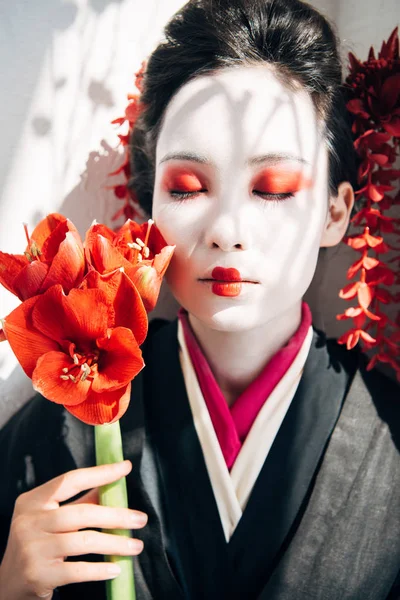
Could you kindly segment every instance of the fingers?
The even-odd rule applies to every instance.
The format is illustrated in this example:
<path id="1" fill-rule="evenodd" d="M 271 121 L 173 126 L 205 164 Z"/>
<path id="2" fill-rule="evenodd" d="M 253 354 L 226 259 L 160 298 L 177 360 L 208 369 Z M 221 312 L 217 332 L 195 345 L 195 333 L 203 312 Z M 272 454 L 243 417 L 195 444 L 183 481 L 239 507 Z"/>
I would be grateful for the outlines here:
<path id="1" fill-rule="evenodd" d="M 60 533 L 76 531 L 80 529 L 87 528 L 118 529 L 138 529 L 144 527 L 147 522 L 147 515 L 142 512 L 129 509 L 109 507 L 90 504 L 81 504 L 75 505 L 71 504 L 62 506 L 58 510 L 42 513 L 40 519 L 39 526 L 45 531 L 53 533 Z"/>
<path id="2" fill-rule="evenodd" d="M 83 491 L 110 483 L 116 481 L 129 473 L 132 467 L 131 461 L 124 461 L 124 462 L 79 469 L 67 472 L 49 481 L 18 497 L 17 502 L 19 507 L 23 509 L 27 503 L 30 510 L 51 509 L 58 508 L 59 503 L 67 500 Z"/>
<path id="3" fill-rule="evenodd" d="M 84 531 L 58 534 L 54 537 L 54 548 L 51 554 L 57 558 L 61 558 L 80 555 L 91 554 L 99 554 L 125 556 L 138 555 L 143 549 L 143 542 L 140 540 L 123 536 L 103 533 L 91 530 Z"/>
<path id="4" fill-rule="evenodd" d="M 66 562 L 54 565 L 51 570 L 51 583 L 54 587 L 59 587 L 73 583 L 78 583 L 113 579 L 119 575 L 121 571 L 119 566 L 111 562 L 100 562 L 96 563 L 78 562 Z"/>

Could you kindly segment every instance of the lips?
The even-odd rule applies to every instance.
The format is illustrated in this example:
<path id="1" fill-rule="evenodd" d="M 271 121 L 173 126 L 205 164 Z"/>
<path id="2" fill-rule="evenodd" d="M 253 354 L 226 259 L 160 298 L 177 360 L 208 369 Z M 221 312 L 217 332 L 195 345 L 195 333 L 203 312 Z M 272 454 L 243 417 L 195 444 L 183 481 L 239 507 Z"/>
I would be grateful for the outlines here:
<path id="1" fill-rule="evenodd" d="M 235 268 L 226 268 L 218 266 L 219 267 L 215 267 L 210 275 L 201 279 L 203 281 L 215 281 L 227 283 L 260 283 L 254 279 L 242 278 L 240 272 Z"/>
<path id="2" fill-rule="evenodd" d="M 226 268 L 217 266 L 213 269 L 212 274 L 212 278 L 219 281 L 232 282 L 238 282 L 242 281 L 240 273 L 237 269 L 233 268 Z"/>

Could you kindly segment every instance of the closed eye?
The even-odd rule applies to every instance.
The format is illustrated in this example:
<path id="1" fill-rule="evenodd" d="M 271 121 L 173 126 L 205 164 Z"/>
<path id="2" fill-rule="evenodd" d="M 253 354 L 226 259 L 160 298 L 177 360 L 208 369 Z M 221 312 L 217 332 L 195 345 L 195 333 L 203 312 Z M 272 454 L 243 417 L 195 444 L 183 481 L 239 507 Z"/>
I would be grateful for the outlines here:
<path id="1" fill-rule="evenodd" d="M 206 193 L 208 189 L 198 189 L 200 190 L 190 191 L 169 190 L 169 193 L 171 197 L 178 198 L 183 200 L 188 198 L 193 197 L 201 193 Z"/>
<path id="2" fill-rule="evenodd" d="M 254 194 L 270 201 L 281 201 L 285 200 L 294 196 L 295 195 L 291 192 L 279 193 L 275 193 L 265 192 L 258 190 L 253 190 L 252 194 Z"/>
<path id="3" fill-rule="evenodd" d="M 273 193 L 265 192 L 258 190 L 253 190 L 252 194 L 254 194 L 270 201 L 281 201 L 285 200 L 294 196 L 293 192 L 281 193 Z M 204 188 L 203 189 L 191 191 L 168 190 L 171 197 L 183 200 L 194 197 L 201 193 L 206 193 L 208 190 Z"/>

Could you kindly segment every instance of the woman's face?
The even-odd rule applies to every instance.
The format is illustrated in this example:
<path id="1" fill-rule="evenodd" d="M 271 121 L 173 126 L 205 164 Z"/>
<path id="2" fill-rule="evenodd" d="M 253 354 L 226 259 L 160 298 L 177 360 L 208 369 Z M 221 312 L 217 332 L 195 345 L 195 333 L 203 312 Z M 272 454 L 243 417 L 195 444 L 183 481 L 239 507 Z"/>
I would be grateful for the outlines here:
<path id="1" fill-rule="evenodd" d="M 281 315 L 299 302 L 310 284 L 315 270 L 319 247 L 323 242 L 328 213 L 328 158 L 319 123 L 310 96 L 300 89 L 295 92 L 288 91 L 268 67 L 244 66 L 222 70 L 213 75 L 202 76 L 186 84 L 173 98 L 167 108 L 156 147 L 156 170 L 152 216 L 168 244 L 176 244 L 175 252 L 166 275 L 171 290 L 178 302 L 207 326 L 220 330 L 239 331 L 261 325 Z M 222 283 L 223 276 L 232 281 L 236 272 L 216 269 L 237 269 L 243 283 Z"/>

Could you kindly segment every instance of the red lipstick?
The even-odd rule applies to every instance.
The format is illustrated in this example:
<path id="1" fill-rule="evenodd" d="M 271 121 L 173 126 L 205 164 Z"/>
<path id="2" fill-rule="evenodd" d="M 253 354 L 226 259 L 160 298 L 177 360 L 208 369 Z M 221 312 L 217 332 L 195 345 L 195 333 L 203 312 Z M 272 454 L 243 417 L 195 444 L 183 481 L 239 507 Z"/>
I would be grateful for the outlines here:
<path id="1" fill-rule="evenodd" d="M 233 282 L 242 281 L 240 273 L 237 269 L 231 268 L 215 267 L 212 272 L 212 278 L 222 281 Z"/>
<path id="2" fill-rule="evenodd" d="M 212 278 L 216 280 L 212 285 L 212 292 L 217 295 L 222 296 L 228 296 L 232 297 L 237 296 L 240 294 L 242 287 L 242 279 L 239 271 L 234 268 L 215 267 L 212 272 Z"/>

